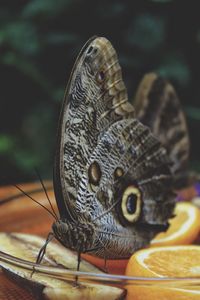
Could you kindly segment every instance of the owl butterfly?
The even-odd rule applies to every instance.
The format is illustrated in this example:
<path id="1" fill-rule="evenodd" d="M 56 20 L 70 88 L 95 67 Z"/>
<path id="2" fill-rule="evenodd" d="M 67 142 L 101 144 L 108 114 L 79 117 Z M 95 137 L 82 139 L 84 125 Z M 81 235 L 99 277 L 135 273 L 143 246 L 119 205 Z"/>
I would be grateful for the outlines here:
<path id="1" fill-rule="evenodd" d="M 117 259 L 129 257 L 136 250 L 146 245 L 154 236 L 157 232 L 165 230 L 174 207 L 175 197 L 173 190 L 174 178 L 182 169 L 188 157 L 188 136 L 184 117 L 177 97 L 173 88 L 168 82 L 154 74 L 150 74 L 145 77 L 140 85 L 133 105 L 128 102 L 127 92 L 122 78 L 121 71 L 116 52 L 110 42 L 105 37 L 94 37 L 89 40 L 82 49 L 75 63 L 66 91 L 59 121 L 57 150 L 54 169 L 54 189 L 60 217 L 52 226 L 54 236 L 65 246 L 80 253 L 89 252 L 100 257 Z"/>

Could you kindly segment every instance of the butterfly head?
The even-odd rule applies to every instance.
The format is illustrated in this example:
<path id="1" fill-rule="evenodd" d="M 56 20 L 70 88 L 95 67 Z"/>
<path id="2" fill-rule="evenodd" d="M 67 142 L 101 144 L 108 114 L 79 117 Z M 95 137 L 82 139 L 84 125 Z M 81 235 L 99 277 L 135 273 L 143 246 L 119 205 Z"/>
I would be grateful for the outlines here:
<path id="1" fill-rule="evenodd" d="M 85 252 L 86 250 L 91 248 L 93 242 L 89 237 L 93 235 L 93 230 L 92 226 L 91 226 L 84 224 L 69 222 L 66 220 L 60 220 L 58 221 L 53 223 L 52 228 L 54 235 L 58 241 L 66 247 L 76 251 Z"/>

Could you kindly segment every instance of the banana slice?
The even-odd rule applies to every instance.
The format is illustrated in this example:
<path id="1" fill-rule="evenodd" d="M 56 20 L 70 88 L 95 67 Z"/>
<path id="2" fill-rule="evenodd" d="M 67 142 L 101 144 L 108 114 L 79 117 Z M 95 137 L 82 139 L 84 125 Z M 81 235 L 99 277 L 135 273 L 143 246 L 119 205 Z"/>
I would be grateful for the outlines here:
<path id="1" fill-rule="evenodd" d="M 45 275 L 36 271 L 34 273 L 32 268 L 28 269 L 16 266 L 12 263 L 6 262 L 0 258 L 0 265 L 7 275 L 12 278 L 25 288 L 31 291 L 37 299 L 60 300 L 87 300 L 99 300 L 107 299 L 112 300 L 116 299 L 120 300 L 125 299 L 125 290 L 118 288 L 104 285 L 81 282 L 81 280 L 75 281 L 75 276 L 73 280 L 59 279 L 48 276 Z M 39 251 L 46 241 L 38 236 L 16 233 L 0 233 L 0 251 L 8 254 L 20 259 L 35 263 Z M 46 253 L 42 261 L 42 265 L 48 266 L 52 266 L 70 270 L 77 270 L 77 255 L 71 251 L 58 244 L 52 242 L 47 245 Z M 103 274 L 103 272 L 86 261 L 82 260 L 80 266 L 80 271 L 87 272 L 98 273 Z"/>

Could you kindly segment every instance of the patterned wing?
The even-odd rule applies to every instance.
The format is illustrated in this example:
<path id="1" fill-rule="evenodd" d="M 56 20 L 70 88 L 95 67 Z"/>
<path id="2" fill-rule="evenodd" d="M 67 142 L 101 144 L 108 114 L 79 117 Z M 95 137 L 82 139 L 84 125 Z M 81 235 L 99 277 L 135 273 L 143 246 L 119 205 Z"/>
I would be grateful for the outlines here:
<path id="1" fill-rule="evenodd" d="M 139 86 L 134 103 L 134 107 L 136 112 L 137 118 L 144 124 L 148 126 L 166 149 L 172 163 L 171 168 L 173 174 L 178 175 L 185 170 L 187 164 L 189 153 L 189 139 L 187 126 L 184 114 L 181 107 L 178 97 L 172 85 L 166 80 L 153 73 L 145 75 Z"/>
<path id="2" fill-rule="evenodd" d="M 54 232 L 57 237 L 64 245 L 80 252 L 85 252 L 89 251 L 105 258 L 121 258 L 130 256 L 135 250 L 147 244 L 156 233 L 166 228 L 167 220 L 171 215 L 174 204 L 174 196 L 172 192 L 172 178 L 166 151 L 155 136 L 151 133 L 150 129 L 134 118 L 134 109 L 127 99 L 127 93 L 122 78 L 121 71 L 115 50 L 106 38 L 92 38 L 83 48 L 75 64 L 66 92 L 61 114 L 58 132 L 58 149 L 56 155 L 54 174 L 54 187 L 61 220 L 53 225 Z"/>
<path id="3" fill-rule="evenodd" d="M 165 150 L 161 145 L 157 138 L 153 136 L 149 128 L 144 125 L 134 118 L 129 118 L 120 120 L 112 124 L 106 132 L 101 137 L 98 144 L 89 159 L 84 172 L 81 178 L 80 187 L 77 197 L 77 213 L 80 217 L 79 221 L 83 224 L 90 224 L 93 228 L 93 232 L 91 249 L 98 249 L 95 254 L 102 257 L 119 258 L 128 257 L 136 250 L 146 245 L 157 232 L 167 229 L 167 220 L 171 216 L 174 206 L 174 195 L 172 192 L 172 184 L 173 182 L 170 170 L 168 157 Z"/>
<path id="4" fill-rule="evenodd" d="M 80 179 L 90 156 L 104 132 L 115 122 L 124 118 L 127 118 L 133 115 L 133 109 L 132 105 L 128 103 L 126 89 L 123 82 L 120 68 L 116 52 L 109 41 L 102 37 L 94 37 L 87 42 L 81 51 L 76 61 L 66 90 L 58 128 L 58 140 L 54 171 L 54 189 L 59 210 L 61 217 L 73 220 L 77 218 L 74 212 L 76 204 L 78 190 L 80 186 Z"/>

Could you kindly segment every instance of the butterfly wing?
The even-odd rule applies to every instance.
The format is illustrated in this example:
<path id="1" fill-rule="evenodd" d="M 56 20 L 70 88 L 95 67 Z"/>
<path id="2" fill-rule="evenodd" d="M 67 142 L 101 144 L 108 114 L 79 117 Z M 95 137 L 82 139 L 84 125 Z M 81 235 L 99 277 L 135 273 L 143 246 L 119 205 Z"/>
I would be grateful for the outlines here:
<path id="1" fill-rule="evenodd" d="M 60 119 L 58 138 L 58 148 L 54 171 L 54 185 L 58 207 L 60 212 L 61 220 L 65 221 L 60 239 L 65 245 L 74 249 L 80 249 L 78 243 L 81 239 L 82 251 L 92 251 L 99 256 L 120 258 L 127 257 L 137 249 L 146 244 L 157 232 L 166 227 L 167 219 L 171 215 L 174 203 L 174 197 L 171 192 L 171 183 L 172 179 L 169 167 L 169 161 L 165 150 L 147 127 L 134 118 L 134 110 L 132 105 L 128 103 L 126 89 L 123 82 L 121 72 L 116 53 L 110 42 L 104 38 L 92 38 L 83 48 L 75 64 L 66 92 Z M 68 232 L 68 237 L 64 237 L 63 232 Z"/>
<path id="2" fill-rule="evenodd" d="M 102 37 L 98 38 L 94 37 L 87 42 L 81 51 L 75 63 L 65 94 L 64 101 L 60 117 L 57 141 L 58 147 L 57 149 L 54 170 L 54 188 L 57 202 L 61 218 L 66 218 L 76 220 L 76 215 L 75 211 L 76 207 L 77 195 L 80 185 L 80 179 L 85 170 L 85 167 L 91 154 L 94 150 L 100 137 L 110 125 L 116 121 L 133 115 L 133 109 L 132 105 L 128 103 L 126 89 L 122 80 L 121 69 L 119 65 L 116 52 L 109 41 Z"/>
<path id="3" fill-rule="evenodd" d="M 150 128 L 155 136 L 159 139 L 162 144 L 167 150 L 167 152 L 172 162 L 171 169 L 173 173 L 178 175 L 186 169 L 189 153 L 189 138 L 187 126 L 184 114 L 180 102 L 172 85 L 165 79 L 154 73 L 150 73 L 145 75 L 139 86 L 134 103 L 134 107 L 136 111 L 136 115 L 139 120 Z"/>
<path id="4" fill-rule="evenodd" d="M 97 146 L 89 159 L 84 173 L 81 179 L 81 185 L 84 189 L 80 188 L 77 196 L 78 212 L 83 223 L 89 220 L 93 225 L 95 234 L 92 237 L 94 249 L 99 249 L 94 253 L 101 257 L 119 258 L 128 257 L 136 250 L 147 244 L 156 233 L 167 229 L 167 220 L 171 216 L 174 206 L 174 196 L 172 192 L 172 178 L 169 166 L 169 161 L 165 150 L 157 139 L 152 134 L 149 129 L 134 118 L 129 118 L 114 122 L 101 137 Z"/>

